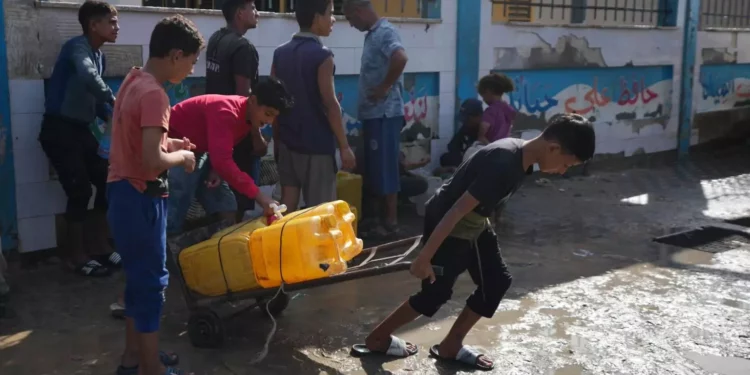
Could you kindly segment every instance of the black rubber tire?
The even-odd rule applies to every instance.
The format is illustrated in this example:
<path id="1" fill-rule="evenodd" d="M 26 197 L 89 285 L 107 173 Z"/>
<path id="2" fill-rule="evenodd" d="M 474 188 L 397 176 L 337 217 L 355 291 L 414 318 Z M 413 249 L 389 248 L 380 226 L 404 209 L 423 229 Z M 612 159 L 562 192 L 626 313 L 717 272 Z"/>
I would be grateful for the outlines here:
<path id="1" fill-rule="evenodd" d="M 263 313 L 267 315 L 270 313 L 271 316 L 276 317 L 278 316 L 288 307 L 290 299 L 288 294 L 282 292 L 272 300 L 260 299 L 257 300 Z"/>
<path id="2" fill-rule="evenodd" d="M 188 323 L 188 335 L 193 346 L 197 348 L 218 348 L 222 346 L 224 339 L 224 330 L 223 323 L 219 316 L 213 310 L 202 308 L 191 313 Z"/>

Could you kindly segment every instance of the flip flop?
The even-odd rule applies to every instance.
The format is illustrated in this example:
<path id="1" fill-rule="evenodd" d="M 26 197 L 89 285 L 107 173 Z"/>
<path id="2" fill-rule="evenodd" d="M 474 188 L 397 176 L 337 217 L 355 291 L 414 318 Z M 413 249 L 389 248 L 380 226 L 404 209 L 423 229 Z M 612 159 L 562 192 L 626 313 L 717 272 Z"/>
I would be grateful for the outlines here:
<path id="1" fill-rule="evenodd" d="M 456 362 L 463 365 L 467 365 L 475 369 L 483 371 L 489 371 L 494 369 L 494 361 L 489 367 L 478 361 L 482 357 L 489 359 L 485 354 L 483 354 L 476 349 L 470 346 L 463 346 L 459 351 L 455 359 L 440 356 L 438 350 L 440 345 L 436 344 L 430 348 L 430 354 L 434 357 L 440 360 L 447 361 Z"/>
<path id="2" fill-rule="evenodd" d="M 169 366 L 176 366 L 179 362 L 179 356 L 175 353 L 167 353 L 163 351 L 159 351 L 159 356 L 160 360 L 163 365 L 168 367 L 166 375 L 170 375 L 175 374 L 177 375 L 182 374 L 181 370 L 173 369 L 173 371 L 179 371 L 174 373 L 169 372 Z M 128 367 L 119 366 L 116 371 L 116 375 L 138 375 L 138 366 Z"/>
<path id="3" fill-rule="evenodd" d="M 125 317 L 125 306 L 124 306 L 119 303 L 114 303 L 109 306 L 112 317 L 113 317 L 117 319 L 124 319 Z"/>
<path id="4" fill-rule="evenodd" d="M 356 344 L 351 347 L 351 355 L 357 357 L 362 357 L 376 354 L 404 358 L 411 356 L 418 353 L 418 350 L 415 345 L 407 342 L 395 336 L 391 336 L 391 341 L 388 350 L 384 352 L 380 351 L 373 351 L 367 348 L 366 344 Z M 413 351 L 409 351 L 408 344 L 416 347 Z"/>
<path id="5" fill-rule="evenodd" d="M 96 260 L 89 260 L 88 262 L 74 266 L 73 268 L 74 272 L 79 274 L 79 275 L 91 277 L 107 277 L 111 275 L 112 271 L 108 268 L 104 266 Z"/>
<path id="6" fill-rule="evenodd" d="M 95 256 L 96 261 L 109 268 L 117 269 L 121 268 L 122 264 L 122 259 L 119 253 L 115 252 L 111 252 L 113 253 L 99 255 Z"/>

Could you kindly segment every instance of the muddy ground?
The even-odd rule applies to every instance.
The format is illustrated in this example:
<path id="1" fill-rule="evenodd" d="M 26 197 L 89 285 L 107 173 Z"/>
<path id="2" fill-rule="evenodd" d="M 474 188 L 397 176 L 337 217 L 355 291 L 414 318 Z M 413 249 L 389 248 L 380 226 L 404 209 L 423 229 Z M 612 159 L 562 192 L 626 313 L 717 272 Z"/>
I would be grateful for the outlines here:
<path id="1" fill-rule="evenodd" d="M 701 156 L 686 164 L 620 171 L 593 171 L 591 176 L 551 180 L 531 177 L 509 206 L 498 230 L 504 255 L 514 275 L 514 284 L 493 319 L 481 321 L 466 341 L 481 348 L 497 361 L 496 374 L 715 374 L 730 375 L 750 373 L 750 246 L 738 241 L 716 253 L 657 244 L 651 239 L 665 234 L 750 215 L 750 170 L 748 150 L 736 150 L 719 155 Z M 348 356 L 348 346 L 363 340 L 368 330 L 419 287 L 418 282 L 403 272 L 292 293 L 292 303 L 281 316 L 266 359 L 253 365 L 273 324 L 257 310 L 246 311 L 226 323 L 227 340 L 221 350 L 192 349 L 185 330 L 188 316 L 179 289 L 170 287 L 163 323 L 162 347 L 180 352 L 183 368 L 199 375 L 268 374 L 450 374 L 471 372 L 464 368 L 440 363 L 426 355 L 429 346 L 440 341 L 474 286 L 468 276 L 459 280 L 452 301 L 433 319 L 419 319 L 398 334 L 420 346 L 421 354 L 405 360 L 357 359 Z M 123 323 L 109 317 L 108 307 L 123 284 L 120 275 L 107 280 L 86 280 L 61 271 L 57 265 L 43 265 L 33 270 L 16 270 L 12 273 L 14 318 L 0 321 L 0 373 L 18 375 L 69 374 L 113 374 L 123 343 Z"/>

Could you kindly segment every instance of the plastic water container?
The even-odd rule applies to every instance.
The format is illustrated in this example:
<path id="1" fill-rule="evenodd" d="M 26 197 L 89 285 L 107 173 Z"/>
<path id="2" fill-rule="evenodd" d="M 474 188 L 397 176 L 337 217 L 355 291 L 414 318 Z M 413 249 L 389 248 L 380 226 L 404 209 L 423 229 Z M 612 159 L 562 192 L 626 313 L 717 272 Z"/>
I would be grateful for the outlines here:
<path id="1" fill-rule="evenodd" d="M 337 195 L 337 199 L 345 201 L 349 204 L 350 207 L 353 207 L 352 211 L 356 210 L 357 214 L 362 212 L 362 195 L 363 181 L 361 175 L 353 174 L 343 171 L 339 171 L 336 177 Z"/>
<path id="2" fill-rule="evenodd" d="M 251 256 L 256 281 L 264 288 L 271 288 L 281 286 L 282 280 L 286 283 L 297 283 L 332 276 L 345 272 L 347 268 L 346 261 L 342 259 L 340 249 L 344 248 L 344 235 L 338 228 L 339 222 L 334 215 L 329 214 L 289 218 L 292 214 L 266 227 L 255 230 L 250 237 Z"/>
<path id="3" fill-rule="evenodd" d="M 341 232 L 343 239 L 339 247 L 340 256 L 345 261 L 349 261 L 361 253 L 363 249 L 363 241 L 356 236 L 356 214 L 353 212 L 348 203 L 342 200 L 338 200 L 333 202 L 322 204 L 315 207 L 293 212 L 274 222 L 274 225 L 291 220 L 296 220 L 301 218 L 310 217 L 321 215 L 328 215 L 332 216 L 335 223 L 334 227 Z"/>
<path id="4" fill-rule="evenodd" d="M 251 235 L 257 229 L 266 227 L 266 219 L 265 217 L 235 225 L 217 233 L 208 240 L 187 248 L 180 252 L 178 260 L 186 285 L 191 290 L 205 296 L 219 296 L 224 295 L 228 292 L 236 292 L 260 288 L 260 286 L 256 280 L 251 253 L 250 241 Z"/>

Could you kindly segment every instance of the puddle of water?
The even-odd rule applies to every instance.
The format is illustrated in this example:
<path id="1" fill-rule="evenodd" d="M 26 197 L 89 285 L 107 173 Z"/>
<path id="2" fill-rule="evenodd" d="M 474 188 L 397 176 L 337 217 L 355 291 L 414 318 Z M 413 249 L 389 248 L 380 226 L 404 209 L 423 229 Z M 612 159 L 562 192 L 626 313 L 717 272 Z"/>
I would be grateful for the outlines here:
<path id="1" fill-rule="evenodd" d="M 733 357 L 723 357 L 712 355 L 699 354 L 690 352 L 685 355 L 685 356 L 697 364 L 707 372 L 722 375 L 745 375 L 750 373 L 750 360 Z"/>
<path id="2" fill-rule="evenodd" d="M 573 364 L 575 365 L 568 365 L 562 368 L 554 370 L 555 371 L 551 374 L 553 375 L 580 375 L 584 374 L 584 370 L 582 366 Z"/>

